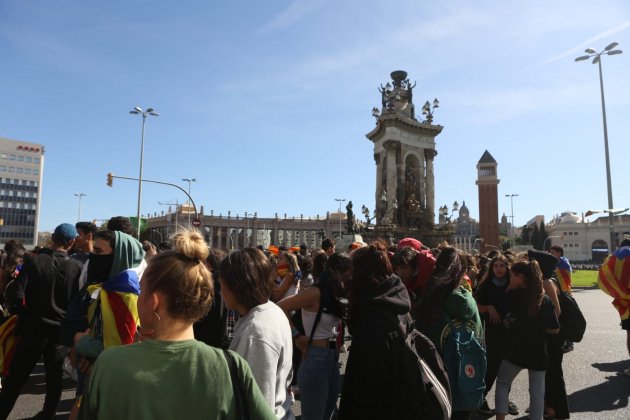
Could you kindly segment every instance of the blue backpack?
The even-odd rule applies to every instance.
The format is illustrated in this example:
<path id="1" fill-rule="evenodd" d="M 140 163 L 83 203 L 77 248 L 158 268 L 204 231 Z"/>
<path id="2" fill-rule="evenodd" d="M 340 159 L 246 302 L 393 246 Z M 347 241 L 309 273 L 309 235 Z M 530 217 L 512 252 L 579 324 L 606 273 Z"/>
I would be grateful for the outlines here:
<path id="1" fill-rule="evenodd" d="M 481 407 L 484 398 L 485 384 L 485 378 L 487 367 L 486 352 L 479 339 L 475 334 L 475 327 L 471 320 L 467 323 L 456 319 L 450 321 L 445 327 L 442 333 L 443 357 L 450 383 L 453 407 L 453 411 L 471 411 Z"/>

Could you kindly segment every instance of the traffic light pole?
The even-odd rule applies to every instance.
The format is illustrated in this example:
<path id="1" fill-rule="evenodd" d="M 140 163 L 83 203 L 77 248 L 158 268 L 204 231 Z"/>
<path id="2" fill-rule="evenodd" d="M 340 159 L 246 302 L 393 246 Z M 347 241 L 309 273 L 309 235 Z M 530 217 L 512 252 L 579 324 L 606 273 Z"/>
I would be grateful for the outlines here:
<path id="1" fill-rule="evenodd" d="M 199 216 L 196 205 L 193 200 L 189 193 L 184 189 L 176 184 L 165 182 L 153 180 L 143 179 L 141 180 L 138 178 L 119 176 L 113 175 L 112 173 L 108 173 L 108 180 L 107 185 L 111 187 L 113 186 L 113 178 L 123 179 L 142 182 L 152 183 L 171 186 L 176 188 L 183 192 L 188 198 L 193 206 L 196 216 L 197 220 Z"/>

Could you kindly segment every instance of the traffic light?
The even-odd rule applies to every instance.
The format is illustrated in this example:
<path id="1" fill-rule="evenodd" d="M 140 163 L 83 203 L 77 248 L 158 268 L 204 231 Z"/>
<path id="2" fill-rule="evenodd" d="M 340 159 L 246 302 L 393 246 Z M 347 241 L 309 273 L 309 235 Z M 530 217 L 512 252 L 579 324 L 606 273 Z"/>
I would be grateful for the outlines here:
<path id="1" fill-rule="evenodd" d="M 107 174 L 107 186 L 112 187 L 113 185 L 113 175 L 111 172 Z"/>

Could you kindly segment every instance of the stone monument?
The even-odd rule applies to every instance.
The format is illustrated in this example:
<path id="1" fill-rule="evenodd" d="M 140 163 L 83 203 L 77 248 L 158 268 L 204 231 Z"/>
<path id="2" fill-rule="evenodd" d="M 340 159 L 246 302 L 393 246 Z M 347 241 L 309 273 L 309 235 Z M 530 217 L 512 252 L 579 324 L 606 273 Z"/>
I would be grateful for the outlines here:
<path id="1" fill-rule="evenodd" d="M 435 218 L 435 196 L 434 159 L 437 155 L 435 138 L 443 130 L 442 126 L 433 124 L 433 111 L 440 105 L 436 98 L 432 106 L 427 100 L 422 109 L 423 119 L 417 118 L 413 101 L 413 90 L 416 84 L 410 82 L 405 71 L 391 72 L 392 81 L 379 88 L 382 109 L 374 108 L 373 115 L 376 119 L 376 127 L 365 136 L 374 143 L 374 157 L 376 164 L 376 187 L 375 191 L 376 203 L 376 225 L 432 230 Z"/>

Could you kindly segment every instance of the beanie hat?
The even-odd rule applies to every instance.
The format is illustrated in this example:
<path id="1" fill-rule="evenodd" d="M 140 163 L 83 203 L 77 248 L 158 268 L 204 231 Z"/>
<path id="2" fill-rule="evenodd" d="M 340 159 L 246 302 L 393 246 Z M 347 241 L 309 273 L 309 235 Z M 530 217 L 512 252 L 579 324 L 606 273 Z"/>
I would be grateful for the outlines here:
<path id="1" fill-rule="evenodd" d="M 557 258 L 547 252 L 534 250 L 528 250 L 528 259 L 537 261 L 540 267 L 541 271 L 543 275 L 543 279 L 548 279 L 554 276 L 555 269 L 558 262 Z"/>
<path id="2" fill-rule="evenodd" d="M 74 225 L 67 223 L 63 223 L 56 227 L 53 234 L 54 239 L 59 240 L 57 241 L 67 242 L 76 238 L 78 235 L 77 231 Z"/>

